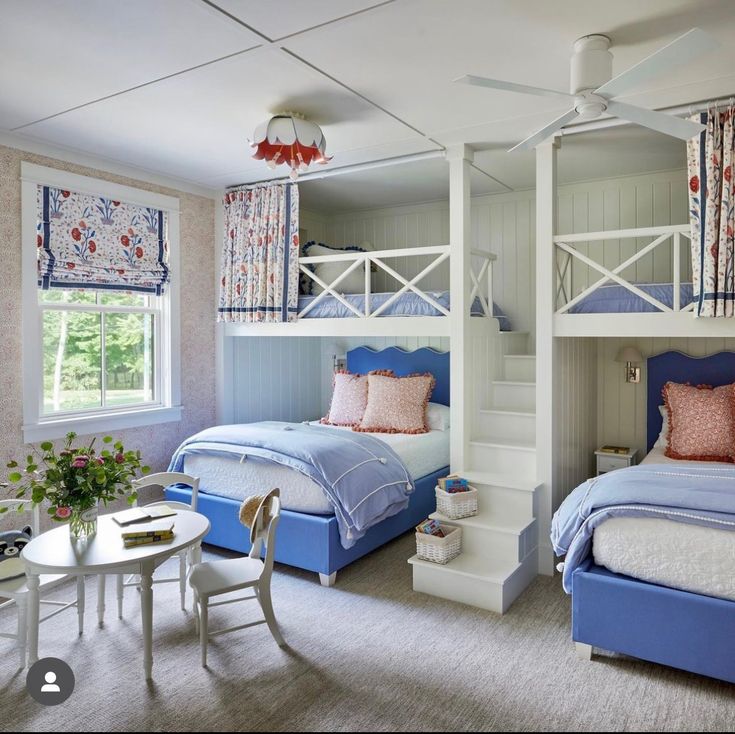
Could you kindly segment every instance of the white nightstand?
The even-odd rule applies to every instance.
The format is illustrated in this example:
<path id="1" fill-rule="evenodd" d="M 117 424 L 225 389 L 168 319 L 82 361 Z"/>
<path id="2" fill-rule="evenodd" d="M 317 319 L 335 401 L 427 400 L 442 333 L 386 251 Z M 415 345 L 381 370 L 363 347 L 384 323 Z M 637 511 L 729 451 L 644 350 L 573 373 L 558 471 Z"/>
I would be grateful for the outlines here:
<path id="1" fill-rule="evenodd" d="M 598 476 L 605 473 L 613 470 L 631 466 L 637 464 L 637 449 L 624 454 L 609 453 L 598 450 L 595 450 L 597 474 Z"/>

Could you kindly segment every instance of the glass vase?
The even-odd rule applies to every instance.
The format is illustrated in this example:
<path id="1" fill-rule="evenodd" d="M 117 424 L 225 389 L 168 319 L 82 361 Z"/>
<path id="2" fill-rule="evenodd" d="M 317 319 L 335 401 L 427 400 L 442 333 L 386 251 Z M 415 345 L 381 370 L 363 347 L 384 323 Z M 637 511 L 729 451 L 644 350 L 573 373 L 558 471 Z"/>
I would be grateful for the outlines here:
<path id="1" fill-rule="evenodd" d="M 97 531 L 98 505 L 96 502 L 93 506 L 85 507 L 73 507 L 70 519 L 70 534 L 73 539 L 82 539 L 91 537 L 95 535 Z"/>

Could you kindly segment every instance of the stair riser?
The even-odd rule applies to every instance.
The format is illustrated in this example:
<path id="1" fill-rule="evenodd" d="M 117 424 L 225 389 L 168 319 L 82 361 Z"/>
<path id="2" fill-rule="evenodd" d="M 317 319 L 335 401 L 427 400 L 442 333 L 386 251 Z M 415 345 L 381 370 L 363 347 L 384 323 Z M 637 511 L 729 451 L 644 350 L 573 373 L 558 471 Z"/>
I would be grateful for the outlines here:
<path id="1" fill-rule="evenodd" d="M 503 603 L 503 590 L 501 584 L 458 574 L 446 573 L 436 569 L 413 565 L 413 590 L 421 592 L 484 609 L 500 613 L 504 612 Z"/>
<path id="2" fill-rule="evenodd" d="M 514 534 L 497 532 L 493 530 L 476 527 L 464 526 L 462 530 L 462 546 L 463 552 L 511 563 L 518 563 L 520 559 L 519 536 Z"/>
<path id="3" fill-rule="evenodd" d="M 503 410 L 511 410 L 523 412 L 535 412 L 536 402 L 536 389 L 535 384 L 525 385 L 503 384 L 493 383 L 491 391 L 492 408 Z"/>
<path id="4" fill-rule="evenodd" d="M 535 357 L 521 358 L 506 357 L 504 361 L 504 379 L 511 381 L 521 381 L 536 382 L 536 366 Z"/>
<path id="5" fill-rule="evenodd" d="M 510 449 L 505 447 L 498 447 L 479 444 L 470 444 L 469 453 L 470 469 L 478 471 L 501 473 L 531 479 L 536 476 L 536 456 L 535 451 Z"/>
<path id="6" fill-rule="evenodd" d="M 479 502 L 493 511 L 505 511 L 513 517 L 526 517 L 529 521 L 535 517 L 536 493 L 495 486 L 474 484 L 478 491 Z"/>
<path id="7" fill-rule="evenodd" d="M 501 334 L 503 350 L 505 354 L 527 354 L 528 350 L 528 334 L 524 332 L 503 332 Z"/>
<path id="8" fill-rule="evenodd" d="M 491 438 L 535 442 L 536 430 L 536 424 L 535 415 L 519 415 L 496 413 L 485 411 L 479 411 L 478 435 Z"/>
<path id="9" fill-rule="evenodd" d="M 538 550 L 535 549 L 522 561 L 521 566 L 503 583 L 502 602 L 501 613 L 505 613 L 513 603 L 538 575 Z"/>

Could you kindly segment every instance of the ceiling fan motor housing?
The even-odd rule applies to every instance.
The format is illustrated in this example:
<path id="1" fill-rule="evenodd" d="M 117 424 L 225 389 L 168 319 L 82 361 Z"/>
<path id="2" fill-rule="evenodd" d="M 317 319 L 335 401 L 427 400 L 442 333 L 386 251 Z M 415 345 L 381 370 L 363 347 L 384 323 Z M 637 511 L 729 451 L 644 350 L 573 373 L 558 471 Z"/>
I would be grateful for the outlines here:
<path id="1" fill-rule="evenodd" d="M 610 39 L 603 35 L 589 35 L 576 40 L 573 47 L 574 52 L 571 59 L 570 84 L 570 93 L 576 95 L 597 89 L 612 78 L 612 66 L 613 56 L 609 50 L 610 44 Z"/>

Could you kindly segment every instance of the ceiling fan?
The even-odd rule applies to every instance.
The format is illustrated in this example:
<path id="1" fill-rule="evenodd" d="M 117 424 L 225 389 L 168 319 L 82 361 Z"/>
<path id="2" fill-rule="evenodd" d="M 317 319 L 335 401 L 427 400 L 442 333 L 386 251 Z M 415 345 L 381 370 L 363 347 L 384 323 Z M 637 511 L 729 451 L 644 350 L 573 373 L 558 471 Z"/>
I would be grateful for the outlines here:
<path id="1" fill-rule="evenodd" d="M 640 83 L 687 62 L 719 45 L 710 35 L 698 28 L 694 28 L 617 76 L 612 78 L 612 54 L 609 50 L 611 42 L 607 36 L 597 34 L 585 36 L 574 42 L 570 68 L 570 93 L 471 75 L 462 76 L 454 81 L 471 85 L 535 95 L 564 99 L 572 103 L 572 108 L 512 148 L 509 152 L 532 148 L 542 141 L 550 137 L 574 119 L 591 120 L 605 113 L 686 141 L 704 130 L 703 125 L 659 112 L 617 101 L 617 97 L 628 92 Z"/>

